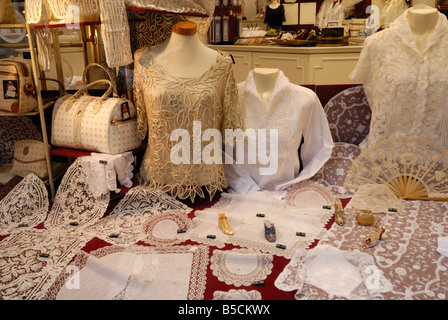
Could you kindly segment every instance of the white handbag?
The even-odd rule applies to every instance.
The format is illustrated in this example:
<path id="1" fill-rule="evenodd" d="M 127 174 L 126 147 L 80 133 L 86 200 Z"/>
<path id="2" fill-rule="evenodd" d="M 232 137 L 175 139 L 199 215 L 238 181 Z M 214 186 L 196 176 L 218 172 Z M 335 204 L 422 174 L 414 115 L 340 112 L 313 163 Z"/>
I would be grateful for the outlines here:
<path id="1" fill-rule="evenodd" d="M 56 102 L 53 110 L 52 129 L 52 142 L 53 146 L 110 154 L 118 154 L 138 148 L 142 142 L 137 135 L 137 123 L 135 106 L 130 100 L 118 98 L 116 87 L 112 76 L 107 69 L 98 64 L 91 64 L 84 69 L 83 80 L 83 87 L 73 95 L 64 96 Z M 87 84 L 87 71 L 93 67 L 101 67 L 108 75 L 110 80 L 103 79 Z M 102 97 L 90 96 L 87 91 L 97 84 L 106 84 L 110 86 Z M 109 97 L 113 91 L 113 98 Z"/>

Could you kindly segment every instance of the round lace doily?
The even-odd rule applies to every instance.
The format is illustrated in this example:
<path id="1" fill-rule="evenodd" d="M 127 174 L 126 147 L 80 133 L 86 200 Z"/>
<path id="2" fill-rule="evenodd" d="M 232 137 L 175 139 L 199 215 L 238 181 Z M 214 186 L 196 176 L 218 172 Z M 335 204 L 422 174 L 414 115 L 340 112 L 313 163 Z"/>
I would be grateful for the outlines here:
<path id="1" fill-rule="evenodd" d="M 242 289 L 232 289 L 227 292 L 221 291 L 215 291 L 213 294 L 213 300 L 261 300 L 262 296 L 260 292 L 256 290 L 246 291 L 248 290 Z"/>
<path id="2" fill-rule="evenodd" d="M 287 196 L 286 194 L 285 200 L 288 205 L 293 206 L 300 209 L 311 208 L 321 208 L 325 205 L 333 205 L 334 201 L 333 194 L 329 190 L 322 186 L 316 183 L 308 181 L 306 181 L 297 184 L 288 189 Z"/>
<path id="3" fill-rule="evenodd" d="M 179 233 L 178 230 L 188 230 L 191 225 L 191 221 L 185 213 L 180 211 L 168 211 L 152 216 L 149 220 L 144 223 L 143 228 L 144 233 L 148 235 L 145 239 L 141 240 L 145 243 L 152 245 L 162 246 L 176 244 L 185 240 L 182 238 L 183 233 Z"/>
<path id="4" fill-rule="evenodd" d="M 243 249 L 234 249 L 229 251 L 214 250 L 211 259 L 211 264 L 210 268 L 213 270 L 213 274 L 221 281 L 229 285 L 240 286 L 250 286 L 256 281 L 265 280 L 269 274 L 271 274 L 273 266 L 273 255 L 259 253 L 253 250 Z"/>

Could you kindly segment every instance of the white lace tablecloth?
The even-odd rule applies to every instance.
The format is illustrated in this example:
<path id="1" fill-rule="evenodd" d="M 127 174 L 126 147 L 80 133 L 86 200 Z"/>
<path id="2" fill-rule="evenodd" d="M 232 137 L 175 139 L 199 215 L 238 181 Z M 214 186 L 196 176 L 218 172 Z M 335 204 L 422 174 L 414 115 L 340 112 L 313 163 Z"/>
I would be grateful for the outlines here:
<path id="1" fill-rule="evenodd" d="M 207 266 L 209 262 L 209 249 L 205 246 L 171 246 L 159 248 L 136 245 L 123 247 L 119 246 L 108 246 L 94 251 L 89 254 L 85 252 L 80 252 L 71 263 L 74 272 L 65 272 L 61 273 L 49 291 L 47 298 L 59 300 L 165 300 L 192 300 L 203 299 L 205 288 Z"/>
<path id="2" fill-rule="evenodd" d="M 244 195 L 223 193 L 218 203 L 212 207 L 200 211 L 196 211 L 192 226 L 184 235 L 185 240 L 190 240 L 215 246 L 221 248 L 228 244 L 236 245 L 287 258 L 291 258 L 295 250 L 308 248 L 316 239 L 320 239 L 327 230 L 326 225 L 334 214 L 333 210 L 323 209 L 323 205 L 333 205 L 334 199 L 331 193 L 323 187 L 313 182 L 306 182 L 290 188 L 284 200 L 276 199 L 268 192 L 256 192 Z M 234 231 L 234 235 L 225 235 L 218 226 L 218 213 L 221 211 L 225 212 L 229 224 Z M 275 225 L 277 241 L 272 244 L 265 239 L 264 224 L 267 219 Z M 278 243 L 287 247 L 283 249 L 277 247 Z M 297 232 L 305 233 L 305 236 L 297 236 Z M 257 214 L 263 214 L 265 217 L 258 217 Z M 302 200 L 304 196 L 308 201 L 300 201 Z M 216 238 L 210 239 L 210 234 Z"/>
<path id="3" fill-rule="evenodd" d="M 364 254 L 368 254 L 372 259 L 370 276 L 374 278 L 376 269 L 391 283 L 391 290 L 384 292 L 382 298 L 389 300 L 404 299 L 417 299 L 444 300 L 448 299 L 448 258 L 438 253 L 438 238 L 448 235 L 448 204 L 444 202 L 420 201 L 405 201 L 405 210 L 396 214 L 375 214 L 376 219 L 381 218 L 387 228 L 382 239 L 374 248 L 362 249 L 363 238 L 372 234 L 373 229 L 369 227 L 361 227 L 357 225 L 355 218 L 358 211 L 349 205 L 345 208 L 346 220 L 345 226 L 334 225 L 319 243 L 319 246 L 329 245 L 344 252 L 353 252 L 357 250 Z M 328 299 L 337 297 L 309 283 L 304 283 L 300 293 L 295 295 L 297 299 Z M 336 271 L 333 276 L 337 277 Z M 300 265 L 296 264 L 298 270 Z"/>

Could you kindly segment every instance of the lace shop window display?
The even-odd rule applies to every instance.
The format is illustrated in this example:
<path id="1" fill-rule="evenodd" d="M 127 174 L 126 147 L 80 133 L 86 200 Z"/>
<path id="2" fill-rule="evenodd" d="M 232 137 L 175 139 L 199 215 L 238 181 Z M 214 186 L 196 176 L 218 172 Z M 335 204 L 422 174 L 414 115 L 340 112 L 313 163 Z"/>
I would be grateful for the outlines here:
<path id="1" fill-rule="evenodd" d="M 448 115 L 446 111 L 448 107 L 448 101 L 446 97 L 448 93 L 448 69 L 446 48 L 448 44 L 448 22 L 447 17 L 431 6 L 416 5 L 408 9 L 384 30 L 369 37 L 366 40 L 357 65 L 350 76 L 355 81 L 360 82 L 364 85 L 365 93 L 372 110 L 372 117 L 369 135 L 360 145 L 362 150 L 384 139 L 400 136 L 413 136 L 430 140 L 444 147 L 448 147 Z"/>
<path id="2" fill-rule="evenodd" d="M 134 94 L 138 112 L 138 121 L 139 135 L 143 138 L 148 135 L 148 145 L 140 167 L 141 184 L 159 189 L 181 199 L 190 198 L 193 202 L 196 196 L 203 198 L 207 192 L 211 199 L 217 191 L 222 191 L 227 185 L 222 162 L 222 146 L 219 140 L 225 136 L 225 129 L 243 128 L 243 116 L 237 103 L 237 90 L 232 69 L 232 59 L 228 54 L 210 49 L 201 42 L 198 36 L 196 23 L 184 21 L 174 25 L 172 34 L 166 41 L 156 47 L 139 49 L 135 55 Z M 221 133 L 221 137 L 215 135 L 207 136 L 208 129 L 217 130 Z"/>

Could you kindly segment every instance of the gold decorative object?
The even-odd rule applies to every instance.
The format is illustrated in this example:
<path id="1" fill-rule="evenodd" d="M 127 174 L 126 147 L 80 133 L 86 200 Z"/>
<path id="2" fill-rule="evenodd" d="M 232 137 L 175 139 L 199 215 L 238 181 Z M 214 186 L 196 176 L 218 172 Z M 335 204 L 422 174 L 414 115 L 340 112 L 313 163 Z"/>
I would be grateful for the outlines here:
<path id="1" fill-rule="evenodd" d="M 448 150 L 435 143 L 425 139 L 414 137 L 397 137 L 381 141 L 362 152 L 354 162 L 347 176 L 344 185 L 347 188 L 358 189 L 363 185 L 368 184 L 382 184 L 387 186 L 398 198 L 412 200 L 448 200 Z"/>
<path id="2" fill-rule="evenodd" d="M 375 246 L 378 242 L 378 241 L 382 239 L 382 236 L 386 230 L 386 226 L 382 226 L 377 230 L 370 236 L 365 238 L 364 240 L 363 249 L 371 248 L 371 247 Z"/>
<path id="3" fill-rule="evenodd" d="M 335 201 L 334 207 L 335 211 L 335 221 L 338 225 L 342 226 L 345 225 L 345 221 L 344 210 L 340 199 L 338 197 Z"/>
<path id="4" fill-rule="evenodd" d="M 375 218 L 372 211 L 370 210 L 359 210 L 358 214 L 356 216 L 356 221 L 357 221 L 359 225 L 366 226 L 370 226 L 374 224 L 375 220 Z"/>
<path id="5" fill-rule="evenodd" d="M 233 235 L 233 231 L 227 221 L 227 218 L 224 212 L 219 212 L 218 215 L 218 224 L 219 228 L 221 228 L 224 233 L 228 235 Z"/>

